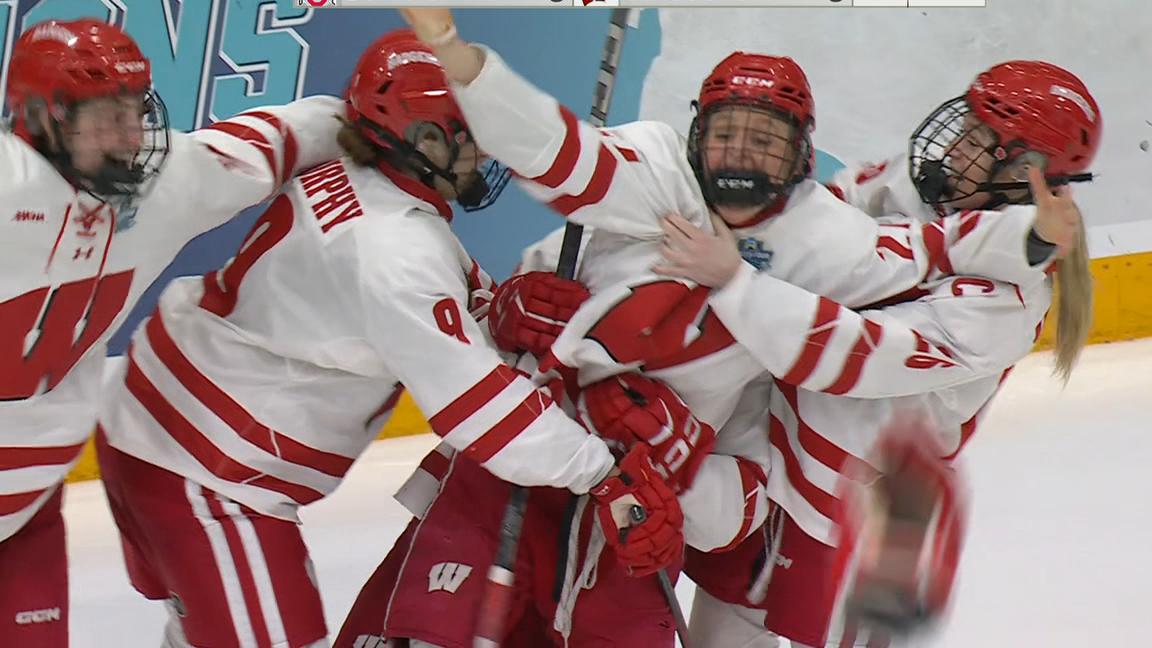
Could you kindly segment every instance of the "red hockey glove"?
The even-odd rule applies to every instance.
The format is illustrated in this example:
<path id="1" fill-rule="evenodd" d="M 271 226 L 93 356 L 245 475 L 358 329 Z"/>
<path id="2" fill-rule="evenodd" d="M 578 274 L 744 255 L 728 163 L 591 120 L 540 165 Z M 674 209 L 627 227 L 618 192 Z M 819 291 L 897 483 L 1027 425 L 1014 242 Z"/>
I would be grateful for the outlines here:
<path id="1" fill-rule="evenodd" d="M 620 375 L 592 384 L 582 392 L 577 406 L 585 427 L 607 441 L 610 445 L 626 451 L 638 442 L 651 446 L 651 457 L 658 471 L 678 494 L 690 486 L 703 461 L 716 444 L 716 434 L 713 428 L 695 418 L 681 399 L 663 383 L 635 373 Z"/>
<path id="2" fill-rule="evenodd" d="M 518 352 L 527 351 L 538 357 L 549 349 L 566 324 L 580 306 L 589 296 L 587 289 L 579 282 L 559 278 L 548 272 L 532 272 L 511 277 L 496 289 L 488 319 L 489 329 L 498 348 L 507 352 Z"/>
<path id="3" fill-rule="evenodd" d="M 590 491 L 598 520 L 609 544 L 614 547 L 618 562 L 632 575 L 637 577 L 650 575 L 674 563 L 682 557 L 685 545 L 682 528 L 684 519 L 676 496 L 659 475 L 649 458 L 647 445 L 637 445 L 624 458 L 619 467 L 619 474 L 608 477 Z"/>
<path id="4" fill-rule="evenodd" d="M 946 607 L 952 588 L 964 534 L 965 516 L 960 479 L 945 459 L 929 424 L 902 416 L 882 433 L 874 462 L 882 474 L 866 486 L 847 478 L 842 485 L 840 525 L 843 534 L 839 547 L 841 565 L 849 565 L 854 554 L 858 559 L 847 579 L 852 583 L 846 603 L 846 614 L 858 623 L 899 634 L 915 631 L 933 622 Z"/>

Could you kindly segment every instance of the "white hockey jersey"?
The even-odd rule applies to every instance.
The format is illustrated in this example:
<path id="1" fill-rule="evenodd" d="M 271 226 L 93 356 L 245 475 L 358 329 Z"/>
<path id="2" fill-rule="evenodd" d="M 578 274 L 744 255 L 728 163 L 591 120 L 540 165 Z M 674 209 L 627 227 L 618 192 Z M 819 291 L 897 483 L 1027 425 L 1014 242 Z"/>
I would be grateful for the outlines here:
<path id="1" fill-rule="evenodd" d="M 469 310 L 470 294 L 479 291 L 490 297 L 491 281 L 467 254 L 450 228 L 451 209 L 433 190 L 406 176 L 337 160 L 300 174 L 264 213 L 235 258 L 221 271 L 173 282 L 163 294 L 157 310 L 135 336 L 125 377 L 113 391 L 101 420 L 113 447 L 179 474 L 265 514 L 295 521 L 298 507 L 331 493 L 360 452 L 376 437 L 379 410 L 390 408 L 403 384 L 428 418 L 433 430 L 449 444 L 505 480 L 526 485 L 549 485 L 585 492 L 607 475 L 614 463 L 607 446 L 569 418 L 546 395 L 504 363 Z"/>
<path id="2" fill-rule="evenodd" d="M 86 193 L 78 193 L 47 160 L 14 134 L 0 133 L 0 487 L 0 542 L 15 533 L 40 507 L 73 464 L 96 423 L 107 341 L 122 323 L 138 299 L 187 242 L 270 196 L 296 169 L 339 154 L 333 142 L 343 102 L 333 97 L 314 97 L 285 106 L 254 110 L 189 134 L 171 133 L 171 152 L 152 189 L 130 213 L 120 213 Z"/>
<path id="3" fill-rule="evenodd" d="M 821 185 L 809 180 L 796 187 L 781 213 L 737 231 L 747 263 L 741 276 L 723 291 L 715 292 L 651 274 L 649 267 L 659 259 L 660 219 L 674 212 L 709 230 L 708 210 L 686 157 L 686 143 L 671 127 L 653 122 L 638 122 L 607 130 L 590 127 L 509 69 L 499 56 L 490 51 L 478 78 L 453 90 L 480 147 L 515 170 L 529 192 L 572 220 L 594 228 L 579 275 L 593 293 L 554 345 L 553 352 L 560 363 L 579 368 L 582 385 L 622 371 L 638 369 L 671 385 L 701 419 L 722 430 L 745 386 L 767 369 L 807 388 L 853 395 L 872 386 L 876 363 L 866 352 L 882 340 L 874 326 L 843 326 L 833 343 L 849 338 L 848 347 L 826 356 L 819 353 L 842 309 L 832 299 L 854 308 L 909 296 L 926 278 L 957 273 L 977 274 L 1020 282 L 1036 282 L 1043 272 L 1026 264 L 1025 240 L 1035 214 L 1026 210 L 959 214 L 931 223 L 883 223 L 845 203 Z M 903 391 L 876 393 L 880 396 L 904 395 L 961 383 L 975 377 L 970 367 L 951 361 L 926 365 Z M 939 359 L 951 350 L 930 344 L 920 335 L 892 333 L 883 340 L 908 357 Z M 763 276 L 792 290 L 781 296 L 766 299 L 748 285 Z M 729 333 L 718 317 L 719 303 L 755 308 L 732 319 L 738 329 Z M 782 327 L 743 316 L 760 309 L 776 311 Z"/>
<path id="4" fill-rule="evenodd" d="M 759 298 L 769 301 L 800 298 L 815 302 L 824 319 L 811 321 L 806 348 L 807 362 L 790 360 L 795 355 L 777 345 L 749 343 L 752 349 L 783 374 L 771 396 L 769 426 L 772 451 L 768 493 L 811 536 L 828 544 L 835 544 L 835 491 L 840 473 L 852 462 L 855 474 L 868 474 L 866 461 L 882 427 L 897 410 L 917 411 L 935 420 L 941 446 L 950 459 L 957 455 L 974 432 L 987 406 L 1014 364 L 1031 351 L 1051 302 L 1051 280 L 1041 274 L 1029 283 L 1018 285 L 972 276 L 940 277 L 923 283 L 913 291 L 914 300 L 856 313 L 814 296 L 799 297 L 797 289 L 755 277 L 742 286 L 748 292 L 721 295 L 714 307 L 739 340 L 765 326 L 798 334 L 805 325 L 772 320 L 778 312 L 741 303 L 760 289 Z M 845 169 L 833 179 L 832 190 L 877 217 L 898 213 L 930 223 L 938 214 L 920 200 L 909 178 L 903 156 L 885 163 Z M 955 372 L 970 375 L 970 380 L 940 389 L 920 376 L 954 365 Z M 890 342 L 915 340 L 918 353 L 910 354 Z M 858 397 L 835 396 L 846 385 L 844 376 L 854 376 L 855 384 L 845 392 Z M 994 211 L 980 217 L 996 218 Z"/>

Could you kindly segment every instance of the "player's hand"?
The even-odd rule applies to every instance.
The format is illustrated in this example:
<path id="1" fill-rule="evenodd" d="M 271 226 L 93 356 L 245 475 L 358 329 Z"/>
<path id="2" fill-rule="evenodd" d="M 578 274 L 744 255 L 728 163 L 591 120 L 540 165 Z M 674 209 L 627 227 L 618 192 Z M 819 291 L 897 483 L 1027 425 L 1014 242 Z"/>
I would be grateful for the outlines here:
<path id="1" fill-rule="evenodd" d="M 539 358 L 548 350 L 579 307 L 589 296 L 588 290 L 579 282 L 560 278 L 551 273 L 543 272 L 530 272 L 512 277 L 500 285 L 495 291 L 488 321 L 490 331 L 497 346 L 502 351 L 517 353 L 527 351 Z"/>
<path id="2" fill-rule="evenodd" d="M 1075 245 L 1079 236 L 1079 231 L 1083 226 L 1081 213 L 1072 197 L 1071 188 L 1066 185 L 1050 188 L 1040 168 L 1034 164 L 1027 170 L 1029 183 L 1037 211 L 1034 228 L 1038 237 L 1058 247 L 1054 258 L 1064 258 Z"/>
<path id="3" fill-rule="evenodd" d="M 734 277 L 743 261 L 740 255 L 736 237 L 720 217 L 711 215 L 716 234 L 710 233 L 694 225 L 679 215 L 671 215 L 661 220 L 664 237 L 661 249 L 663 261 L 652 268 L 657 273 L 691 280 L 701 285 L 711 287 L 723 287 Z"/>
<path id="4" fill-rule="evenodd" d="M 965 518 L 959 477 L 944 459 L 933 428 L 922 420 L 903 417 L 883 431 L 874 462 L 882 474 L 867 486 L 846 478 L 837 497 L 843 508 L 836 518 L 842 534 L 838 549 L 844 556 L 855 555 L 853 586 L 846 599 L 846 614 L 860 624 L 899 633 L 907 633 L 933 621 L 944 610 L 951 593 L 964 531 Z"/>
<path id="5" fill-rule="evenodd" d="M 681 559 L 685 545 L 683 534 L 683 515 L 676 496 L 659 475 L 649 458 L 647 445 L 636 445 L 619 464 L 620 473 L 610 476 L 588 492 L 594 501 L 597 519 L 609 544 L 613 546 L 618 561 L 630 575 L 639 577 L 653 574 Z"/>
<path id="6" fill-rule="evenodd" d="M 399 10 L 406 22 L 411 26 L 417 37 L 427 44 L 435 47 L 443 44 L 447 35 L 455 30 L 454 19 L 450 8 L 401 8 Z"/>
<path id="7" fill-rule="evenodd" d="M 605 440 L 610 446 L 626 451 L 638 444 L 649 445 L 651 458 L 658 472 L 678 494 L 689 488 L 702 463 L 715 446 L 716 434 L 712 427 L 698 420 L 674 391 L 662 382 L 634 373 L 612 377 L 593 384 L 583 390 L 578 401 L 578 412 L 585 427 Z"/>

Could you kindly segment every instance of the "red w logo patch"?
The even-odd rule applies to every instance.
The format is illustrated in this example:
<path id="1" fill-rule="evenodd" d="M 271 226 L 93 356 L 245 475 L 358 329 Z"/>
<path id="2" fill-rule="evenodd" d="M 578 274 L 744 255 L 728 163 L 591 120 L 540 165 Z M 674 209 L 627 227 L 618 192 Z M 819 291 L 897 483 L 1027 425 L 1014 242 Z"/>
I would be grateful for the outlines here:
<path id="1" fill-rule="evenodd" d="M 101 337 L 124 307 L 131 287 L 133 271 L 129 270 L 121 273 L 64 284 L 53 290 L 47 287 L 35 290 L 0 304 L 0 400 L 20 400 L 54 389 L 82 357 Z"/>

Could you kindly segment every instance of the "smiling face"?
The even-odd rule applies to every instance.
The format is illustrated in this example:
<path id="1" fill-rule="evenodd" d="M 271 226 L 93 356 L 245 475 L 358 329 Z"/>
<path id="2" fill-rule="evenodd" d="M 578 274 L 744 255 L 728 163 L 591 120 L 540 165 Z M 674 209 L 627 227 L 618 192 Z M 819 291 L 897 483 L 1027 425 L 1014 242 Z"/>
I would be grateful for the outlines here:
<path id="1" fill-rule="evenodd" d="M 63 141 L 57 144 L 69 153 L 73 167 L 82 175 L 91 177 L 99 174 L 109 168 L 129 169 L 143 145 L 145 134 L 144 120 L 146 111 L 144 95 L 126 95 L 87 100 L 75 106 L 67 119 L 61 122 L 59 132 Z M 50 134 L 53 129 L 46 129 Z"/>
<path id="2" fill-rule="evenodd" d="M 801 152 L 801 129 L 791 120 L 773 111 L 748 106 L 732 105 L 718 107 L 706 115 L 702 129 L 700 145 L 706 181 L 717 183 L 724 189 L 738 190 L 743 183 L 750 187 L 757 183 L 770 187 L 786 185 L 796 173 Z M 714 209 L 728 224 L 737 227 L 755 217 L 768 205 L 764 202 L 746 202 L 750 198 L 733 195 L 730 200 L 717 200 Z"/>

